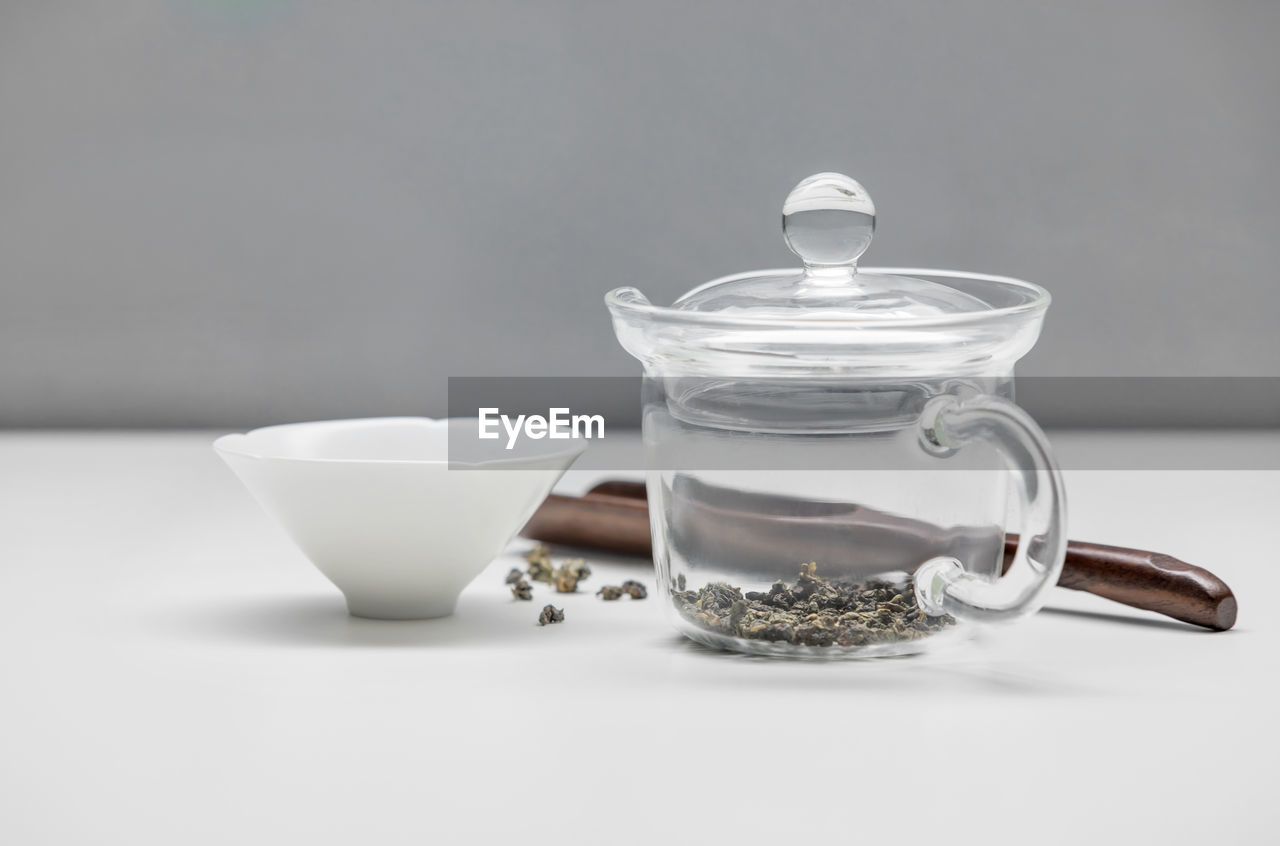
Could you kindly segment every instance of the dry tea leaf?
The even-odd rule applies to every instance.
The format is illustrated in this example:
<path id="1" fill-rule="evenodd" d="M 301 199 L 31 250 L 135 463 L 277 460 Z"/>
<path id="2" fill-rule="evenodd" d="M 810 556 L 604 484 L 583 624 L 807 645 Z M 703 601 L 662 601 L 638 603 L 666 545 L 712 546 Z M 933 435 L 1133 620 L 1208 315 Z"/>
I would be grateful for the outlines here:
<path id="1" fill-rule="evenodd" d="M 585 559 L 581 558 L 566 558 L 562 565 L 563 569 L 573 574 L 576 579 L 580 581 L 585 580 L 590 577 L 591 571 Z"/>
<path id="2" fill-rule="evenodd" d="M 590 576 L 591 572 L 584 559 L 578 558 L 564 559 L 561 566 L 553 571 L 551 580 L 559 593 L 571 593 L 576 592 L 579 581 L 584 580 Z"/>
<path id="3" fill-rule="evenodd" d="M 647 596 L 647 588 L 641 583 L 634 580 L 627 580 L 621 586 L 620 590 L 628 595 L 634 600 L 645 599 Z"/>
<path id="4" fill-rule="evenodd" d="M 564 618 L 563 610 L 555 608 L 551 605 L 546 605 L 542 610 L 538 618 L 538 624 L 541 626 L 563 622 Z"/>
<path id="5" fill-rule="evenodd" d="M 549 548 L 542 544 L 539 544 L 524 554 L 528 565 L 527 571 L 529 578 L 538 581 L 553 583 L 553 571 Z"/>

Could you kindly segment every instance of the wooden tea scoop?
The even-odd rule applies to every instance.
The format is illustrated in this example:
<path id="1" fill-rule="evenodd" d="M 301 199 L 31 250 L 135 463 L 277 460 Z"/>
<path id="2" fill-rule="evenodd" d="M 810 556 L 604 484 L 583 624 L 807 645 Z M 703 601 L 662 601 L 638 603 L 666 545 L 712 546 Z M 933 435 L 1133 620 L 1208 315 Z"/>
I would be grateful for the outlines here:
<path id="1" fill-rule="evenodd" d="M 1003 547 L 1005 568 L 1010 565 L 1018 543 L 1018 535 L 1000 535 L 997 528 L 952 530 L 851 504 L 819 502 L 725 489 L 692 482 L 672 493 L 680 498 L 679 521 L 669 527 L 685 547 L 728 557 L 744 569 L 775 573 L 779 562 L 797 557 L 834 561 L 849 569 L 865 568 L 869 572 L 910 568 L 907 564 L 963 548 L 977 552 Z M 1208 571 L 1164 554 L 1070 540 L 1058 586 L 1081 590 L 1136 608 L 1153 611 L 1181 621 L 1219 631 L 1233 627 L 1238 603 L 1228 586 Z M 522 531 L 523 536 L 541 541 L 651 558 L 652 551 L 646 492 L 643 482 L 611 481 L 597 485 L 583 497 L 549 496 Z M 857 550 L 856 563 L 849 552 Z"/>

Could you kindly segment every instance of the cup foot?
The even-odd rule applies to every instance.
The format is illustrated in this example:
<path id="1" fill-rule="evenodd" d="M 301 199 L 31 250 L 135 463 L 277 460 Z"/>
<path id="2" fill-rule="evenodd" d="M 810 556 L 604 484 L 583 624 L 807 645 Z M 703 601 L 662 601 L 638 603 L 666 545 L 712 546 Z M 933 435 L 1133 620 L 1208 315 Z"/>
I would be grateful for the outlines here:
<path id="1" fill-rule="evenodd" d="M 368 597 L 358 597 L 347 595 L 346 600 L 349 614 L 353 617 L 368 619 L 394 621 L 426 620 L 450 616 L 455 612 L 457 596 L 446 599 L 435 598 L 428 600 L 412 600 L 401 597 L 388 598 Z"/>

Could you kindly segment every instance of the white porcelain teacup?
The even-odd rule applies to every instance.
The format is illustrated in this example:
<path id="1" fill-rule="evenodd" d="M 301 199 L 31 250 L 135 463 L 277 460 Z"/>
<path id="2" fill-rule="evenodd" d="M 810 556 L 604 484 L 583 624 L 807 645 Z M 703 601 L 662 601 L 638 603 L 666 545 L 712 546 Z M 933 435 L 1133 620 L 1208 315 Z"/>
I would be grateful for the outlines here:
<path id="1" fill-rule="evenodd" d="M 585 446 L 575 441 L 525 440 L 509 451 L 501 441 L 477 441 L 475 418 L 434 419 L 405 417 L 340 420 L 273 426 L 219 438 L 213 446 L 268 513 L 278 521 L 310 560 L 344 593 L 351 615 L 383 619 L 424 619 L 452 614 L 461 590 L 494 559 L 529 518 Z M 457 453 L 448 451 L 449 431 L 456 432 Z"/>

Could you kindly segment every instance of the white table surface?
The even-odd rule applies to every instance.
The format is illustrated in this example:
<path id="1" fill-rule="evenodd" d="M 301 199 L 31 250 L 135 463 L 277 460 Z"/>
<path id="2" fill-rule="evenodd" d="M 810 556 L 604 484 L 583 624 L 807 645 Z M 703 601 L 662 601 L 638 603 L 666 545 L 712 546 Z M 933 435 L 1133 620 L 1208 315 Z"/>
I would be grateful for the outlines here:
<path id="1" fill-rule="evenodd" d="M 1072 537 L 1157 549 L 1212 568 L 1233 587 L 1242 605 L 1236 630 L 1214 635 L 1078 593 L 1056 591 L 1049 610 L 947 657 L 849 663 L 780 662 L 711 652 L 681 640 L 662 619 L 657 601 L 603 603 L 589 593 L 556 598 L 568 619 L 543 629 L 533 623 L 542 602 L 515 603 L 501 581 L 527 543 L 518 541 L 466 590 L 455 617 L 430 622 L 384 623 L 348 618 L 339 595 L 272 524 L 209 449 L 210 433 L 0 434 L 0 844 L 464 843 L 791 842 L 820 833 L 839 843 L 1002 842 L 1260 843 L 1280 824 L 1277 707 L 1280 643 L 1272 603 L 1280 601 L 1280 472 L 1073 471 L 1068 477 Z M 1056 434 L 1059 447 L 1101 443 L 1122 451 L 1142 435 Z M 1188 449 L 1215 442 L 1275 443 L 1275 432 L 1182 436 Z M 652 572 L 597 561 L 593 585 Z M 570 472 L 559 490 L 580 493 L 598 474 Z"/>

